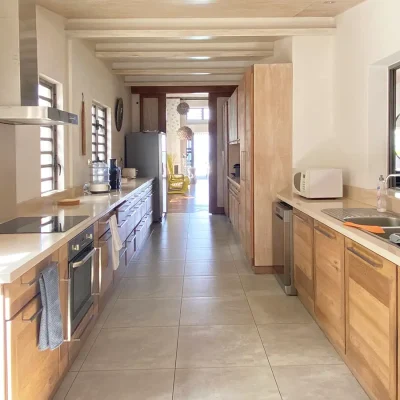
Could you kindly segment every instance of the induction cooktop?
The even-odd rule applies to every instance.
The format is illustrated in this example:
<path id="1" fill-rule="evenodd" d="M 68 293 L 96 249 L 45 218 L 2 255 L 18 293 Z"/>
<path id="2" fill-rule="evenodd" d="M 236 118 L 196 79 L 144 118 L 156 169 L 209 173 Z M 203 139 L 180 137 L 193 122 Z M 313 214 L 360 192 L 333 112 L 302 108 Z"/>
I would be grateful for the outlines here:
<path id="1" fill-rule="evenodd" d="M 12 234 L 35 233 L 60 233 L 65 232 L 87 219 L 90 216 L 65 216 L 61 217 L 57 216 L 42 216 L 40 217 L 19 217 L 0 224 L 0 234 Z"/>

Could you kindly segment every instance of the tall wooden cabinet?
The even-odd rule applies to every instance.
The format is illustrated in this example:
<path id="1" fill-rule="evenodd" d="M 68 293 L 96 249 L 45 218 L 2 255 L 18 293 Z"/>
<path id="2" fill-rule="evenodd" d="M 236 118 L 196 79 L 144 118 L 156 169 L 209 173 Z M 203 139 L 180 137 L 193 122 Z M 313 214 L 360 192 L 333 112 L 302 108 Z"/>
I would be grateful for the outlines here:
<path id="1" fill-rule="evenodd" d="M 255 272 L 271 272 L 273 263 L 272 258 L 272 204 L 278 192 L 284 189 L 290 184 L 292 169 L 292 64 L 261 64 L 253 66 L 246 71 L 244 77 L 237 90 L 238 114 L 238 136 L 240 143 L 240 160 L 241 166 L 240 189 L 239 229 L 242 246 L 248 258 L 252 262 Z"/>

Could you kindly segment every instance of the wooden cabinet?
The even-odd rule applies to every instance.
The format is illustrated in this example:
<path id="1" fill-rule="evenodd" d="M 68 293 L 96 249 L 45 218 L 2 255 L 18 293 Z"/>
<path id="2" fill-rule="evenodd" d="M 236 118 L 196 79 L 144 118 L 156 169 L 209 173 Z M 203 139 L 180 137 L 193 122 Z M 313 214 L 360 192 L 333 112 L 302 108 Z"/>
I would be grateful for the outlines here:
<path id="1" fill-rule="evenodd" d="M 8 400 L 46 400 L 50 398 L 52 393 L 55 388 L 59 378 L 59 350 L 52 351 L 48 350 L 42 351 L 38 350 L 38 342 L 41 312 L 42 308 L 40 299 L 40 295 L 36 295 L 12 320 L 6 322 L 6 335 L 8 347 L 7 359 L 9 379 L 8 396 Z"/>
<path id="2" fill-rule="evenodd" d="M 237 134 L 240 144 L 240 159 L 241 171 L 240 186 L 241 190 L 240 199 L 239 225 L 241 244 L 247 257 L 256 273 L 273 272 L 273 259 L 272 204 L 277 194 L 291 184 L 292 170 L 292 66 L 288 64 L 259 64 L 247 69 L 243 78 L 237 90 L 230 100 L 231 108 L 233 99 L 237 99 L 238 106 L 237 115 Z M 232 140 L 233 134 L 230 128 L 229 142 Z"/>
<path id="3" fill-rule="evenodd" d="M 345 354 L 345 276 L 344 253 L 344 236 L 319 222 L 315 222 L 314 227 L 314 268 L 315 266 L 314 305 L 315 315 L 318 322 L 325 333 L 338 350 L 342 356 Z"/>
<path id="4" fill-rule="evenodd" d="M 113 284 L 113 276 L 112 253 L 112 237 L 110 231 L 100 238 L 98 243 L 100 263 L 99 265 L 101 278 L 100 291 L 99 290 L 100 296 L 99 300 L 100 302 L 100 307 L 103 308 L 106 302 L 105 297 L 108 290 Z"/>
<path id="5" fill-rule="evenodd" d="M 297 210 L 294 210 L 293 215 L 293 248 L 294 274 L 295 286 L 298 292 L 298 296 L 308 311 L 314 316 L 314 271 L 313 252 L 314 232 L 313 219 Z"/>
<path id="6" fill-rule="evenodd" d="M 236 142 L 238 141 L 238 91 L 237 88 L 228 101 L 228 112 L 229 122 L 228 126 L 229 138 L 229 143 Z"/>
<path id="7" fill-rule="evenodd" d="M 140 123 L 141 131 L 157 131 L 166 132 L 166 94 L 161 94 L 147 95 L 141 94 L 140 97 L 141 104 L 140 105 Z"/>
<path id="8" fill-rule="evenodd" d="M 240 224 L 240 187 L 235 183 L 228 179 L 229 197 L 229 217 L 233 227 L 235 233 L 240 234 L 239 228 Z"/>
<path id="9" fill-rule="evenodd" d="M 345 261 L 346 301 L 346 355 L 348 364 L 359 381 L 372 399 L 379 400 L 396 400 L 397 370 L 396 360 L 397 332 L 397 289 L 396 285 L 397 269 L 395 265 L 351 240 L 346 239 Z"/>

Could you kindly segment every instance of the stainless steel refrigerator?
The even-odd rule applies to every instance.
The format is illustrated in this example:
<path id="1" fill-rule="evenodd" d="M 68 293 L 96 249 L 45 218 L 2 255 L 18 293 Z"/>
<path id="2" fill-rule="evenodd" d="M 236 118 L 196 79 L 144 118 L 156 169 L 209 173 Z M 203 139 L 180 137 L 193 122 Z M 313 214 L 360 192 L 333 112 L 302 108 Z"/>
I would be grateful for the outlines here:
<path id="1" fill-rule="evenodd" d="M 165 215 L 167 206 L 166 177 L 166 134 L 158 132 L 139 132 L 129 134 L 125 136 L 125 167 L 138 169 L 138 178 L 143 177 L 155 177 L 155 191 L 153 207 L 153 221 L 160 221 Z"/>

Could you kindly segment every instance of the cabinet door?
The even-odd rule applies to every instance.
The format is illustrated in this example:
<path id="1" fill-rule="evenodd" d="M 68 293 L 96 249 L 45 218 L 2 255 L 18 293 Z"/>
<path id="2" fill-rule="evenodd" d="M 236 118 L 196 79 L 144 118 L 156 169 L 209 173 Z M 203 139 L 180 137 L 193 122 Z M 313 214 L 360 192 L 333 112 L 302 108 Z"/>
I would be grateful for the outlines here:
<path id="1" fill-rule="evenodd" d="M 47 350 L 41 352 L 38 348 L 38 342 L 40 322 L 42 306 L 41 307 L 40 295 L 37 295 L 14 318 L 6 323 L 7 331 L 7 340 L 9 351 L 7 357 L 8 370 L 10 386 L 8 388 L 8 400 L 46 400 L 50 398 L 59 378 L 59 353 L 58 349 L 53 351 Z"/>
<path id="2" fill-rule="evenodd" d="M 228 101 L 229 111 L 229 142 L 236 142 L 238 139 L 238 91 L 237 88 Z"/>
<path id="3" fill-rule="evenodd" d="M 314 274 L 313 251 L 313 219 L 302 213 L 297 210 L 294 210 L 293 217 L 293 240 L 294 262 L 294 272 L 295 286 L 298 291 L 299 298 L 310 313 L 314 316 Z"/>
<path id="4" fill-rule="evenodd" d="M 156 94 L 152 95 L 140 95 L 141 102 L 140 113 L 141 113 L 140 124 L 142 131 L 157 131 L 166 132 L 166 94 Z"/>
<path id="5" fill-rule="evenodd" d="M 315 277 L 315 315 L 319 324 L 325 333 L 341 354 L 344 355 L 345 351 L 345 293 L 344 258 L 344 236 L 338 233 L 321 223 L 315 222 L 314 233 L 314 255 Z"/>
<path id="6" fill-rule="evenodd" d="M 396 285 L 397 269 L 395 265 L 356 243 L 346 238 L 345 265 L 346 275 L 346 352 L 348 363 L 354 374 L 372 399 L 379 400 L 396 400 L 397 367 L 396 362 L 397 318 L 397 290 Z"/>

